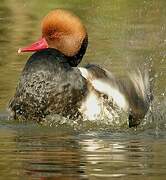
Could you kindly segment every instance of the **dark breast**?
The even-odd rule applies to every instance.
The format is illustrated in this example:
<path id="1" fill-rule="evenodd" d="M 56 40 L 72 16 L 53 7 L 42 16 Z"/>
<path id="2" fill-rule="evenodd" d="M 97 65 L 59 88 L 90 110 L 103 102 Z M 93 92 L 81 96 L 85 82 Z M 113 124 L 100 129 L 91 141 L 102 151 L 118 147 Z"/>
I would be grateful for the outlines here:
<path id="1" fill-rule="evenodd" d="M 72 68 L 68 63 L 65 57 L 59 52 L 54 49 L 48 49 L 37 52 L 31 56 L 27 62 L 23 71 L 14 97 L 11 101 L 9 107 L 13 113 L 13 117 L 16 119 L 27 120 L 33 120 L 40 121 L 48 115 L 53 114 L 57 114 L 74 119 L 80 116 L 78 109 L 80 106 L 81 102 L 84 97 L 86 93 L 86 83 L 84 79 L 80 74 L 79 70 L 76 68 Z"/>

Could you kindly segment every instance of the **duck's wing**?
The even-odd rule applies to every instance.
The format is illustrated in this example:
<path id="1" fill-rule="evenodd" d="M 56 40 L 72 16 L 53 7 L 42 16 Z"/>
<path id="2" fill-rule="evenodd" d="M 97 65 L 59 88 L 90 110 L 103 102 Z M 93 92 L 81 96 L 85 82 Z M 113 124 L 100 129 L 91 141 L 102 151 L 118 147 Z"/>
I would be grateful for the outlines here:
<path id="1" fill-rule="evenodd" d="M 92 64 L 88 65 L 83 68 L 79 68 L 83 77 L 92 85 L 95 90 L 99 92 L 108 96 L 108 98 L 113 100 L 116 104 L 118 106 L 123 110 L 129 113 L 129 127 L 137 126 L 144 117 L 148 110 L 152 99 L 152 88 L 150 84 L 150 80 L 149 75 L 147 69 L 138 68 L 138 67 L 128 73 L 128 74 L 125 78 L 121 77 L 115 77 L 112 73 L 107 70 L 102 68 L 97 65 Z"/>
<path id="2" fill-rule="evenodd" d="M 111 100 L 118 106 L 124 110 L 126 111 L 129 109 L 129 105 L 127 100 L 123 92 L 122 90 L 121 92 L 119 81 L 112 73 L 105 69 L 100 67 L 100 66 L 93 64 L 89 64 L 83 68 L 79 68 L 83 77 L 91 84 L 94 89 L 100 93 L 105 95 Z"/>

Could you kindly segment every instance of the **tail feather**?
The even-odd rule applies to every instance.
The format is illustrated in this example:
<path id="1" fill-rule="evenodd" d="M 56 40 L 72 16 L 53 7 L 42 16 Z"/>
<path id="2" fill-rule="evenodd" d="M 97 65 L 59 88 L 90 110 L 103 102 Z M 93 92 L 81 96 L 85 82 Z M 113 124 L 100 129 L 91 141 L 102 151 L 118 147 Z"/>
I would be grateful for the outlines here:
<path id="1" fill-rule="evenodd" d="M 152 88 L 152 79 L 150 78 L 150 74 L 147 68 L 146 67 L 142 68 L 140 67 L 138 67 L 136 68 L 130 72 L 129 71 L 128 78 L 130 83 L 130 87 L 129 85 L 128 88 L 125 89 L 126 91 L 127 98 L 129 102 L 130 111 L 129 116 L 129 127 L 137 126 L 144 117 L 149 109 L 152 99 L 153 101 Z"/>

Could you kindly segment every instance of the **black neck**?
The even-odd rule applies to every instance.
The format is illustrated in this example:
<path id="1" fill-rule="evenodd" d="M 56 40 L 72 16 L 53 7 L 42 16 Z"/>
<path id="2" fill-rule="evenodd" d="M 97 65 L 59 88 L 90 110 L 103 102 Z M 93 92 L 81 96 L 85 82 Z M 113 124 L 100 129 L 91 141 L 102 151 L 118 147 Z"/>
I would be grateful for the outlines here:
<path id="1" fill-rule="evenodd" d="M 80 63 L 86 51 L 88 44 L 88 35 L 86 35 L 83 41 L 80 49 L 77 54 L 71 57 L 67 56 L 66 58 L 68 59 L 68 64 L 69 62 L 70 66 L 75 67 Z"/>

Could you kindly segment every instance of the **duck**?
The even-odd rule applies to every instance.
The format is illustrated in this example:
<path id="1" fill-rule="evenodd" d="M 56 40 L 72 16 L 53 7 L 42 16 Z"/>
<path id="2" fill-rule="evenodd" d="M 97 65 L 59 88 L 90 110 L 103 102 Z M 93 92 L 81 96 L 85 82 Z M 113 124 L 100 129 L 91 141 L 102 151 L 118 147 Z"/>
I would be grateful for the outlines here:
<path id="1" fill-rule="evenodd" d="M 94 64 L 89 64 L 83 67 L 78 67 L 86 51 L 88 44 L 88 35 L 87 30 L 78 16 L 67 10 L 63 9 L 55 9 L 43 18 L 41 25 L 42 34 L 40 39 L 38 41 L 18 50 L 18 53 L 29 52 L 35 52 L 29 58 L 26 63 L 21 74 L 15 93 L 9 104 L 9 108 L 12 118 L 20 120 L 41 122 L 49 115 L 57 114 L 63 117 L 68 118 L 73 120 L 78 119 L 95 119 L 103 113 L 103 107 L 106 106 L 111 115 L 114 115 L 113 111 L 115 106 L 128 113 L 128 117 L 129 127 L 135 127 L 139 125 L 149 109 L 151 101 L 151 89 L 148 72 L 137 69 L 133 75 L 128 77 L 127 81 L 116 77 L 108 70 Z"/>

